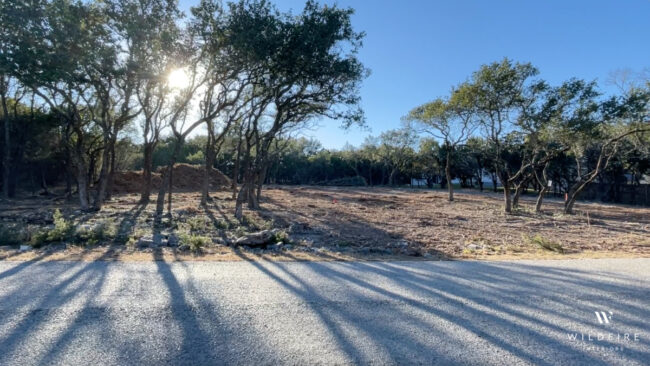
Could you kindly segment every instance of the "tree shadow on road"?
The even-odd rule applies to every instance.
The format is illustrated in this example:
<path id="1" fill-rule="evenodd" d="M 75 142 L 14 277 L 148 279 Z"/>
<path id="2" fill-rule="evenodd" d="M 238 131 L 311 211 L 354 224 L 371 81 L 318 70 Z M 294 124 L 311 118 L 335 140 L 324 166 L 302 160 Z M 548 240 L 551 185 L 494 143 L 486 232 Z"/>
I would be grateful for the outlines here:
<path id="1" fill-rule="evenodd" d="M 446 263 L 414 263 L 418 271 L 410 271 L 404 262 L 335 263 L 314 262 L 307 265 L 311 273 L 309 283 L 295 271 L 296 265 L 287 263 L 250 261 L 252 266 L 310 306 L 337 341 L 338 347 L 352 363 L 377 363 L 377 351 L 389 362 L 444 363 L 480 363 L 471 347 L 471 343 L 482 342 L 497 352 L 507 353 L 523 361 L 541 365 L 562 363 L 609 364 L 611 360 L 591 351 L 587 351 L 567 339 L 569 333 L 610 331 L 598 327 L 593 311 L 615 307 L 617 311 L 617 329 L 629 332 L 642 332 L 646 330 L 645 320 L 650 316 L 650 310 L 638 301 L 621 299 L 614 304 L 602 294 L 634 294 L 638 300 L 649 289 L 629 283 L 634 279 L 627 278 L 627 284 L 614 283 L 608 279 L 595 279 L 579 271 L 517 264 L 503 265 L 488 263 L 473 263 L 467 270 L 480 269 L 473 273 L 456 269 L 450 269 Z M 626 351 L 617 355 L 627 362 L 644 364 L 648 359 L 648 342 L 642 338 L 640 342 L 625 345 Z M 450 340 L 450 328 L 469 335 L 474 341 Z M 447 360 L 440 350 L 446 349 L 457 349 L 464 357 Z M 355 311 L 338 304 L 351 302 L 364 304 L 365 308 Z M 327 290 L 333 283 L 342 288 L 343 294 L 333 294 Z M 373 313 L 379 310 L 392 316 L 388 319 L 378 319 Z M 504 300 L 522 297 L 529 299 L 524 302 L 509 302 Z M 614 346 L 621 345 L 610 341 L 596 345 Z"/>

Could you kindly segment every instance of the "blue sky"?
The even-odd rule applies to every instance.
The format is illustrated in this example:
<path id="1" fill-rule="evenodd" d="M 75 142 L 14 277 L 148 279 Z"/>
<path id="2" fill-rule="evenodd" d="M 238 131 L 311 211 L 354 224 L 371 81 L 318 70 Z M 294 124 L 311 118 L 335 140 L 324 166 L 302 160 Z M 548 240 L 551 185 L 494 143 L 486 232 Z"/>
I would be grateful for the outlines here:
<path id="1" fill-rule="evenodd" d="M 347 142 L 358 146 L 369 133 L 374 135 L 400 126 L 400 117 L 417 105 L 447 94 L 451 86 L 463 81 L 481 65 L 507 57 L 517 61 L 530 62 L 539 68 L 541 77 L 556 85 L 572 76 L 597 81 L 606 93 L 614 88 L 605 84 L 609 76 L 616 69 L 629 69 L 637 71 L 650 67 L 650 0 L 600 1 L 562 1 L 450 0 L 446 1 L 404 0 L 356 0 L 320 1 L 325 3 L 354 8 L 353 24 L 357 30 L 365 31 L 367 35 L 359 58 L 373 73 L 364 83 L 362 90 L 363 106 L 371 132 L 355 129 L 348 131 L 340 130 L 336 121 L 321 121 L 318 129 L 305 132 L 307 136 L 317 138 L 326 148 L 340 148 Z M 300 11 L 305 3 L 299 0 L 275 0 L 275 4 L 282 10 Z M 187 9 L 199 0 L 180 0 L 181 8 Z"/>

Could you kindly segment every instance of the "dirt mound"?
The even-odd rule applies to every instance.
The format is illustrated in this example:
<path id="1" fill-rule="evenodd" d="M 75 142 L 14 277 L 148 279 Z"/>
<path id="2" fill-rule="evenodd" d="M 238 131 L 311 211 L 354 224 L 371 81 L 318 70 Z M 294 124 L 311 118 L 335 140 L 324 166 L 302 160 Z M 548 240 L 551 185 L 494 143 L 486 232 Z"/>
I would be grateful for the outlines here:
<path id="1" fill-rule="evenodd" d="M 174 189 L 189 191 L 198 191 L 202 188 L 203 174 L 203 166 L 186 164 L 175 164 L 173 171 L 173 180 L 172 184 Z M 125 171 L 123 172 L 115 172 L 113 180 L 113 192 L 118 193 L 136 193 L 140 192 L 142 185 L 142 171 Z M 212 169 L 211 174 L 210 189 L 220 189 L 231 186 L 230 179 L 217 169 Z M 153 189 L 156 190 L 160 188 L 162 173 L 164 168 L 152 173 L 152 181 Z"/>

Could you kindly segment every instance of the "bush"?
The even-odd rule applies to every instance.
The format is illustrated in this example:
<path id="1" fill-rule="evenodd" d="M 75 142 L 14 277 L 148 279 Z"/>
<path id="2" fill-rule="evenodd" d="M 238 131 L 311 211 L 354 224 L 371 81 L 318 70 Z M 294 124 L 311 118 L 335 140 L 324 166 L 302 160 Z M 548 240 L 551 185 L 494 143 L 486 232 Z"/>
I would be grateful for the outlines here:
<path id="1" fill-rule="evenodd" d="M 191 217 L 186 220 L 186 221 L 189 226 L 191 231 L 205 231 L 209 228 L 209 224 L 207 219 L 201 216 L 194 216 L 196 217 Z"/>
<path id="2" fill-rule="evenodd" d="M 99 243 L 107 239 L 111 239 L 115 237 L 117 233 L 117 229 L 113 226 L 107 224 L 103 221 L 96 224 L 93 228 L 89 230 L 85 229 L 79 229 L 75 232 L 74 241 L 83 245 L 94 245 Z"/>
<path id="3" fill-rule="evenodd" d="M 203 236 L 196 235 L 185 233 L 179 233 L 179 249 L 189 249 L 191 252 L 196 253 L 201 252 L 202 248 L 208 245 L 212 242 L 211 238 Z"/>
<path id="4" fill-rule="evenodd" d="M 31 236 L 30 244 L 34 247 L 38 247 L 46 243 L 63 241 L 72 238 L 73 230 L 72 224 L 66 221 L 59 209 L 55 209 L 53 214 L 54 228 L 38 232 Z"/>
<path id="5" fill-rule="evenodd" d="M 12 225 L 4 224 L 0 224 L 0 245 L 19 245 L 27 241 L 27 236 L 23 228 L 16 224 L 10 224 Z"/>
<path id="6" fill-rule="evenodd" d="M 281 242 L 287 244 L 291 243 L 290 236 L 289 238 L 288 232 L 280 230 L 282 231 L 278 231 L 274 234 L 273 241 L 275 243 Z"/>

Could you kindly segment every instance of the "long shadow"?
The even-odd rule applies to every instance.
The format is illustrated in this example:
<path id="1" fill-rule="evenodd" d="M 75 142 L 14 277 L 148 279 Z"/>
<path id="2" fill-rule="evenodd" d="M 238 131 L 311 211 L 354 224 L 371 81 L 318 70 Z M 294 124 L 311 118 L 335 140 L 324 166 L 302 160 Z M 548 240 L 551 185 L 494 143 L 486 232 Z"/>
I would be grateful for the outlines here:
<path id="1" fill-rule="evenodd" d="M 114 240 L 114 244 L 124 244 L 131 233 L 139 217 L 149 204 L 147 203 L 137 203 L 134 207 L 129 210 L 123 217 L 118 227 L 117 234 Z"/>
<path id="2" fill-rule="evenodd" d="M 185 291 L 177 279 L 168 263 L 164 261 L 160 249 L 153 252 L 157 270 L 162 280 L 169 291 L 171 311 L 175 321 L 180 327 L 182 332 L 182 342 L 179 350 L 174 358 L 174 363 L 186 363 L 207 364 L 214 363 L 219 359 L 219 355 L 214 353 L 215 349 L 211 343 L 212 336 L 223 336 L 221 335 L 211 335 L 206 333 L 201 326 L 200 322 L 195 313 L 199 311 L 196 307 L 188 302 Z"/>
<path id="3" fill-rule="evenodd" d="M 20 344 L 31 336 L 32 333 L 36 332 L 40 325 L 46 322 L 50 316 L 51 310 L 48 308 L 55 304 L 62 306 L 73 300 L 82 291 L 86 290 L 85 285 L 95 280 L 91 291 L 96 294 L 101 288 L 103 281 L 106 268 L 106 263 L 100 262 L 96 264 L 93 262 L 88 262 L 70 276 L 53 287 L 40 301 L 30 304 L 25 304 L 22 306 L 33 309 L 24 315 L 22 319 L 5 339 L 0 340 L 0 362 L 13 352 L 17 352 Z M 103 268 L 100 274 L 99 280 L 95 277 L 97 270 L 92 269 L 93 266 Z M 52 264 L 48 263 L 41 264 L 45 266 L 51 265 L 56 266 L 62 264 L 53 262 Z M 62 276 L 73 269 L 69 269 L 58 275 Z M 76 287 L 72 287 L 76 282 L 80 282 Z M 55 352 L 51 351 L 50 356 L 54 356 Z"/>
<path id="4" fill-rule="evenodd" d="M 283 287 L 305 302 L 326 327 L 333 337 L 338 346 L 339 351 L 343 352 L 347 358 L 347 362 L 351 362 L 355 364 L 368 364 L 372 362 L 368 355 L 362 353 L 358 348 L 355 342 L 356 339 L 346 333 L 344 326 L 357 323 L 353 317 L 342 309 L 337 311 L 340 305 L 335 302 L 330 301 L 312 288 L 303 280 L 288 272 L 284 272 L 290 276 L 292 280 L 296 281 L 300 286 L 296 286 L 283 279 L 272 271 L 267 268 L 258 261 L 251 260 L 242 252 L 236 251 L 240 256 L 261 272 L 275 281 Z M 372 329 L 357 329 L 362 331 L 366 337 L 372 338 L 373 333 L 378 334 L 385 329 L 381 324 L 375 323 L 374 325 L 368 324 Z M 447 363 L 453 362 L 444 355 L 440 354 L 436 357 L 438 362 Z M 400 332 L 400 342 L 405 338 L 409 338 L 409 334 Z M 410 340 L 420 347 L 424 346 L 421 342 L 414 338 Z M 339 322 L 334 317 L 346 320 L 346 323 Z M 335 311 L 336 317 L 328 314 L 329 311 Z M 317 305 L 320 304 L 327 304 L 327 308 Z M 389 353 L 385 357 L 392 357 Z M 392 360 L 393 364 L 399 360 Z M 391 329 L 394 334 L 396 329 Z M 388 364 L 392 362 L 387 360 Z"/>
<path id="5" fill-rule="evenodd" d="M 463 310 L 461 314 L 452 313 L 379 287 L 358 277 L 335 270 L 329 264 L 313 263 L 308 266 L 320 277 L 337 281 L 347 286 L 351 284 L 375 293 L 389 300 L 407 304 L 422 311 L 433 314 L 471 332 L 479 337 L 516 356 L 536 364 L 549 365 L 553 364 L 552 360 L 526 351 L 499 337 L 499 330 L 513 332 L 524 336 L 534 334 L 537 341 L 541 340 L 540 346 L 570 358 L 580 355 L 580 359 L 591 364 L 604 364 L 604 361 L 540 332 L 539 328 L 556 332 L 569 331 L 516 309 L 506 307 L 499 303 L 499 299 L 502 295 L 509 296 L 516 296 L 516 294 L 495 293 L 487 298 L 483 295 L 479 295 L 466 283 L 455 282 L 454 278 L 460 273 L 437 275 L 440 279 L 452 283 L 440 290 L 433 281 L 420 278 L 414 281 L 410 275 L 398 274 L 391 270 L 386 271 L 374 269 L 369 265 L 354 263 L 370 273 L 374 273 L 403 287 L 415 288 L 431 299 L 436 299 L 450 303 Z M 302 286 L 298 289 L 260 264 L 252 261 L 254 266 L 297 295 L 307 298 L 325 299 L 316 288 L 310 288 L 308 284 L 288 270 L 288 266 L 269 262 L 269 265 L 285 273 Z M 635 290 L 624 286 L 603 288 L 603 283 L 596 281 L 589 282 L 583 281 L 582 285 L 593 290 L 608 291 Z M 523 275 L 520 271 L 511 272 L 504 268 L 487 265 L 485 272 L 499 273 L 503 278 Z M 477 318 L 494 325 L 498 331 L 487 330 L 474 324 Z M 365 334 L 371 334 L 378 329 L 376 325 L 370 325 L 366 322 L 357 322 L 360 326 L 365 328 Z M 575 322 L 584 323 L 584 319 L 572 317 L 563 317 L 561 313 L 553 312 L 555 316 Z M 551 299 L 570 308 L 570 300 L 558 298 Z M 548 311 L 530 303 L 529 311 Z M 348 354 L 354 354 L 354 345 L 347 344 Z M 629 358 L 643 361 L 644 356 L 640 354 Z M 330 330 L 335 334 L 339 333 L 334 324 Z M 373 261 L 373 266 L 382 266 Z M 345 313 L 336 315 L 345 318 Z M 640 323 L 627 325 L 641 326 Z M 355 297 L 364 297 L 358 293 Z M 518 287 L 525 287 L 527 282 Z M 448 293 L 452 288 L 454 292 Z"/>
<path id="6" fill-rule="evenodd" d="M 48 257 L 51 253 L 47 252 L 43 252 L 36 257 L 31 259 L 28 261 L 21 262 L 11 268 L 0 273 L 0 281 L 4 278 L 10 277 L 18 273 L 32 265 Z"/>

